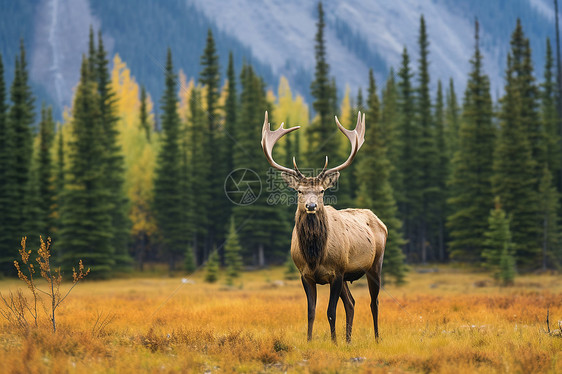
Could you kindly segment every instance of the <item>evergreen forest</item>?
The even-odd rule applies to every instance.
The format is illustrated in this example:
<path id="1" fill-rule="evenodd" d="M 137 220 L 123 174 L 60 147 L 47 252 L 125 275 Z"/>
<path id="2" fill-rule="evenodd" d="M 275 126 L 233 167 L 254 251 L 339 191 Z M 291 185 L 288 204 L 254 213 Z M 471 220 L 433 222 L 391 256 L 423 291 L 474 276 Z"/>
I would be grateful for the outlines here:
<path id="1" fill-rule="evenodd" d="M 91 26 L 88 53 L 84 53 L 73 101 L 58 123 L 51 108 L 39 102 L 30 85 L 25 39 L 11 41 L 20 45 L 13 72 L 6 73 L 0 54 L 0 271 L 12 277 L 21 237 L 27 236 L 30 249 L 38 246 L 40 236 L 53 238 L 53 259 L 68 276 L 80 258 L 92 270 L 91 277 L 107 278 L 154 263 L 166 263 L 170 270 L 193 271 L 210 261 L 210 270 L 225 266 L 231 283 L 241 269 L 286 263 L 296 207 L 295 192 L 286 187 L 277 171 L 270 168 L 260 145 L 265 111 L 274 130 L 283 122 L 288 127 L 300 125 L 301 129 L 281 139 L 274 151 L 274 158 L 290 168 L 294 156 L 304 172 L 313 173 L 323 166 L 326 155 L 334 166 L 346 160 L 351 145 L 337 129 L 334 114 L 346 128 L 353 130 L 359 110 L 366 115 L 366 141 L 351 167 L 343 171 L 337 186 L 324 197 L 335 208 L 369 208 L 384 221 L 389 230 L 383 270 L 388 281 L 403 282 L 409 264 L 457 262 L 487 269 L 497 275 L 562 269 L 562 246 L 560 232 L 562 177 L 562 111 L 560 67 L 554 41 L 544 40 L 544 66 L 535 66 L 529 40 L 519 20 L 513 19 L 509 52 L 505 62 L 503 91 L 494 102 L 480 46 L 478 20 L 474 24 L 474 49 L 466 52 L 470 62 L 465 92 L 457 92 L 453 79 L 429 76 L 432 45 L 424 17 L 420 14 L 417 50 L 403 49 L 400 65 L 389 67 L 388 80 L 379 83 L 371 70 L 361 90 L 338 95 L 345 84 L 331 74 L 327 58 L 324 12 L 319 2 L 314 52 L 316 63 L 307 101 L 290 89 L 292 83 L 282 76 L 276 89 L 269 86 L 250 61 L 240 62 L 235 49 L 227 56 L 218 56 L 215 36 L 210 29 L 197 43 L 201 71 L 195 76 L 186 76 L 170 48 L 161 50 L 163 95 L 152 98 L 149 88 L 156 83 L 137 81 L 120 55 L 108 56 L 101 33 Z"/>

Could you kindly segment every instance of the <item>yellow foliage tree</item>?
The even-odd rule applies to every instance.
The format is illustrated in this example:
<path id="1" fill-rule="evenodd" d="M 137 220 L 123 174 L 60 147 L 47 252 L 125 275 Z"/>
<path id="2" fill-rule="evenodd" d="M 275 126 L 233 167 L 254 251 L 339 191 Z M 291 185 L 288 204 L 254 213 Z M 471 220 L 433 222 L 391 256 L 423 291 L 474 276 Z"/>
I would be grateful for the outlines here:
<path id="1" fill-rule="evenodd" d="M 188 122 L 189 110 L 189 105 L 193 89 L 195 85 L 193 77 L 188 82 L 185 73 L 180 69 L 178 74 L 179 84 L 179 105 L 178 110 L 181 121 L 184 123 Z"/>
<path id="2" fill-rule="evenodd" d="M 141 103 L 139 97 L 139 86 L 127 67 L 125 62 L 121 60 L 119 56 L 115 54 L 114 65 L 111 77 L 117 103 L 117 115 L 120 119 L 118 123 L 119 137 L 119 142 L 125 158 L 125 187 L 130 201 L 129 216 L 132 222 L 131 233 L 135 240 L 135 258 L 142 268 L 143 257 L 151 238 L 156 232 L 156 224 L 151 208 L 153 196 L 153 178 L 156 160 L 158 141 L 154 132 L 151 142 L 147 139 L 145 131 L 140 124 L 140 111 Z M 154 128 L 153 104 L 151 98 L 147 94 L 146 103 L 150 128 Z"/>
<path id="3" fill-rule="evenodd" d="M 356 124 L 354 121 L 354 116 L 352 113 L 352 107 L 350 97 L 350 89 L 348 85 L 346 85 L 345 93 L 341 103 L 340 110 L 341 115 L 338 118 L 341 124 L 348 129 L 352 129 Z M 349 153 L 350 149 L 350 144 L 347 138 L 343 136 L 339 136 L 340 141 L 341 139 L 340 146 L 338 152 L 342 158 L 346 158 Z"/>
<path id="4" fill-rule="evenodd" d="M 281 76 L 279 83 L 276 103 L 275 110 L 273 114 L 275 123 L 278 125 L 282 122 L 286 123 L 290 127 L 299 125 L 305 128 L 309 123 L 309 114 L 308 107 L 302 96 L 298 95 L 294 98 L 288 81 L 286 77 Z M 279 142 L 282 146 L 277 147 L 279 151 L 284 150 L 284 146 L 286 139 L 282 138 Z M 297 148 L 302 149 L 301 143 Z M 303 138 L 302 133 L 300 139 Z M 270 94 L 274 97 L 272 93 Z"/>

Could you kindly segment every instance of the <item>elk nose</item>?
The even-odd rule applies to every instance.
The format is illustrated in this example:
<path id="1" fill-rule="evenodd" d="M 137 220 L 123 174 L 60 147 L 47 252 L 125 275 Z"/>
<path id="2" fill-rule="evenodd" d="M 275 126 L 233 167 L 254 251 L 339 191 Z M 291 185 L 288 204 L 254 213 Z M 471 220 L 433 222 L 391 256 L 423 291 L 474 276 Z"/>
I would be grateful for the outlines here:
<path id="1" fill-rule="evenodd" d="M 305 204 L 307 205 L 305 206 L 308 211 L 315 211 L 317 207 L 317 204 L 315 203 L 307 203 L 309 204 Z"/>

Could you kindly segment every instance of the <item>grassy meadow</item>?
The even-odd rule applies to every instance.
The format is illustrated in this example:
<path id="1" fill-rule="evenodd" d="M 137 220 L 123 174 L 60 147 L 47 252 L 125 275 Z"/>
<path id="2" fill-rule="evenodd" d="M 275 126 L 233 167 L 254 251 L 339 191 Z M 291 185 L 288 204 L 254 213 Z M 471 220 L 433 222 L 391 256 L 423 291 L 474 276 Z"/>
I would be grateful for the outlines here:
<path id="1" fill-rule="evenodd" d="M 350 286 L 356 301 L 355 319 L 352 344 L 345 344 L 345 315 L 341 301 L 338 305 L 337 328 L 339 346 L 331 344 L 326 313 L 329 288 L 320 285 L 313 342 L 306 342 L 306 300 L 299 280 L 283 281 L 283 268 L 245 273 L 234 288 L 222 285 L 224 278 L 212 285 L 204 283 L 202 272 L 188 278 L 156 276 L 103 281 L 87 281 L 78 285 L 60 307 L 56 335 L 49 329 L 48 318 L 41 312 L 40 326 L 24 333 L 1 320 L 0 351 L 1 371 L 7 373 L 86 372 L 90 373 L 277 372 L 323 373 L 328 372 L 409 372 L 562 373 L 562 337 L 555 331 L 562 316 L 562 278 L 558 275 L 527 275 L 518 277 L 513 287 L 501 288 L 494 285 L 489 275 L 440 266 L 437 272 L 410 272 L 406 286 L 388 285 L 380 296 L 380 343 L 375 343 L 365 278 Z M 18 280 L 0 280 L 0 291 L 4 294 L 24 285 Z M 546 332 L 546 314 L 549 307 L 552 334 Z"/>

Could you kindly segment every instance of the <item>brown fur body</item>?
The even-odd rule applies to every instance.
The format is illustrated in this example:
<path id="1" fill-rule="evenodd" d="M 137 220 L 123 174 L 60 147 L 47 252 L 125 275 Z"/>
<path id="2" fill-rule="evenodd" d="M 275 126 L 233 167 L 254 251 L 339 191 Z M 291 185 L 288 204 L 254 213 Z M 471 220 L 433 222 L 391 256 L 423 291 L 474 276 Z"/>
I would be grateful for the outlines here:
<path id="1" fill-rule="evenodd" d="M 351 209 L 337 210 L 330 206 L 324 206 L 315 214 L 307 214 L 303 209 L 297 209 L 291 245 L 291 255 L 294 262 L 303 277 L 312 282 L 319 284 L 331 283 L 337 275 L 341 275 L 347 281 L 353 281 L 359 278 L 372 267 L 376 264 L 382 265 L 385 245 L 388 232 L 383 222 L 371 211 L 367 209 Z"/>

